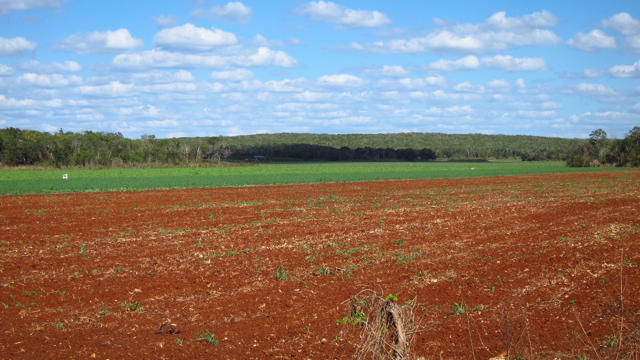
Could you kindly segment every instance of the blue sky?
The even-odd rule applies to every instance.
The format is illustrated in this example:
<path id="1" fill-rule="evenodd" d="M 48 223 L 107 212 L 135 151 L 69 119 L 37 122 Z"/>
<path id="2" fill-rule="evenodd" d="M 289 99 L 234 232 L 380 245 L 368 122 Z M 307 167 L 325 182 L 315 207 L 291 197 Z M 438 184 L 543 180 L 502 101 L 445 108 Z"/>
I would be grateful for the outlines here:
<path id="1" fill-rule="evenodd" d="M 116 132 L 135 138 L 145 133 L 160 137 L 230 135 L 289 132 L 346 133 L 442 132 L 584 137 L 599 127 L 619 138 L 640 122 L 640 1 L 454 1 L 438 2 L 416 1 L 257 1 L 227 2 L 32 0 L 0 0 L 0 126 L 53 132 L 58 129 Z"/>

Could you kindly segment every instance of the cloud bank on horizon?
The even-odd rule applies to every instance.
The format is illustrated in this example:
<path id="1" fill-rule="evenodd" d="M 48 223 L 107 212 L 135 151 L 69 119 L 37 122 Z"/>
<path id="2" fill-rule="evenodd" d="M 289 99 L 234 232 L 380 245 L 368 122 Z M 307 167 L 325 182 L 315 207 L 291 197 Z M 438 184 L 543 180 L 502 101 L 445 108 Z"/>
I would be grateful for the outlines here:
<path id="1" fill-rule="evenodd" d="M 427 2 L 333 1 L 200 1 L 179 3 L 69 0 L 2 0 L 0 10 L 0 126 L 47 131 L 93 131 L 120 132 L 129 138 L 148 133 L 159 137 L 233 135 L 270 132 L 357 133 L 425 132 L 511 134 L 570 137 L 585 137 L 598 127 L 618 137 L 640 123 L 640 7 L 636 1 L 601 2 L 543 1 L 527 4 L 500 1 L 484 4 L 468 0 L 428 6 Z"/>

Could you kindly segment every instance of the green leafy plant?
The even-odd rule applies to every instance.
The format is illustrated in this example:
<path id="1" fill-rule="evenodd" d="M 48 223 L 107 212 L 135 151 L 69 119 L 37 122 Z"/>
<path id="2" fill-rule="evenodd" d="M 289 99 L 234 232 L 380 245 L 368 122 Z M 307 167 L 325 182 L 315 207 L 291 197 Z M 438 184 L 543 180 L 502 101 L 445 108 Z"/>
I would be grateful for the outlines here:
<path id="1" fill-rule="evenodd" d="M 451 314 L 454 315 L 464 314 L 466 311 L 466 307 L 464 303 L 460 304 L 454 302 L 452 308 Z"/>
<path id="2" fill-rule="evenodd" d="M 215 335 L 210 332 L 211 331 L 206 330 L 198 334 L 199 337 L 194 340 L 197 341 L 203 341 L 208 344 L 216 346 L 219 342 L 215 339 Z"/>
<path id="3" fill-rule="evenodd" d="M 385 299 L 385 301 L 398 301 L 398 297 L 392 294 L 389 294 Z"/>
<path id="4" fill-rule="evenodd" d="M 176 338 L 173 342 L 177 344 L 178 344 L 182 345 L 184 341 L 182 339 Z"/>
<path id="5" fill-rule="evenodd" d="M 285 269 L 283 265 L 280 265 L 277 269 L 272 275 L 272 277 L 278 280 L 287 280 L 291 278 L 291 276 L 287 274 Z"/>
<path id="6" fill-rule="evenodd" d="M 619 340 L 618 339 L 616 335 L 614 333 L 610 338 L 609 336 L 605 334 L 606 342 L 606 347 L 612 349 L 610 348 L 614 348 L 617 345 Z"/>
<path id="7" fill-rule="evenodd" d="M 127 312 L 138 312 L 143 310 L 143 308 L 138 301 L 134 301 L 133 303 L 121 303 L 121 307 Z"/>

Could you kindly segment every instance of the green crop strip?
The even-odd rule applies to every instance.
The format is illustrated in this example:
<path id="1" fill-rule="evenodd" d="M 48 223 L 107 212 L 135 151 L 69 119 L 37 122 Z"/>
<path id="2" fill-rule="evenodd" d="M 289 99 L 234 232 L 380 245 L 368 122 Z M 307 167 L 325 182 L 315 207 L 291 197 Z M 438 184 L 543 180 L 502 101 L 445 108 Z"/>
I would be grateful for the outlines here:
<path id="1" fill-rule="evenodd" d="M 556 173 L 625 170 L 616 168 L 567 168 L 563 162 L 516 162 L 499 161 L 486 163 L 473 163 L 423 162 L 411 163 L 403 162 L 381 163 L 308 163 L 262 164 L 258 166 L 231 168 L 179 168 L 157 169 L 112 169 L 90 170 L 22 170 L 0 171 L 0 194 L 20 194 L 107 191 L 123 191 L 153 189 L 172 189 L 226 187 L 257 185 L 308 183 L 343 182 L 412 179 L 437 179 Z M 307 205 L 319 206 L 320 200 Z M 61 179 L 64 173 L 68 174 L 68 180 Z"/>

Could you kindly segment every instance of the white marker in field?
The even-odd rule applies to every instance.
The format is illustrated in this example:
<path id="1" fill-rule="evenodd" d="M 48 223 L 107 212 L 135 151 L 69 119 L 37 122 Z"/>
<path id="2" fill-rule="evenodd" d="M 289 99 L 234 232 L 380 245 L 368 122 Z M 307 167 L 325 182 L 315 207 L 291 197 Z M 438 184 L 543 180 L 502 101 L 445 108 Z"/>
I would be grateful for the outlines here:
<path id="1" fill-rule="evenodd" d="M 68 179 L 68 178 L 67 174 L 63 174 L 62 178 L 64 179 Z"/>
<path id="2" fill-rule="evenodd" d="M 474 170 L 473 166 L 471 169 L 472 170 Z"/>

